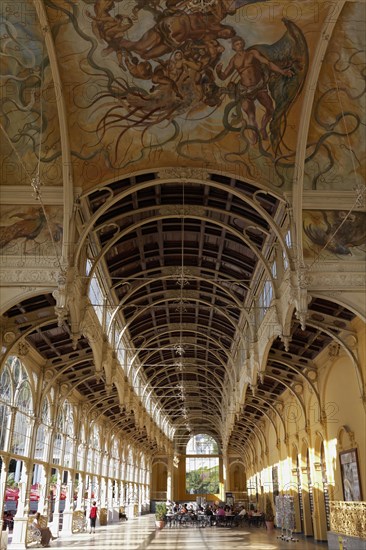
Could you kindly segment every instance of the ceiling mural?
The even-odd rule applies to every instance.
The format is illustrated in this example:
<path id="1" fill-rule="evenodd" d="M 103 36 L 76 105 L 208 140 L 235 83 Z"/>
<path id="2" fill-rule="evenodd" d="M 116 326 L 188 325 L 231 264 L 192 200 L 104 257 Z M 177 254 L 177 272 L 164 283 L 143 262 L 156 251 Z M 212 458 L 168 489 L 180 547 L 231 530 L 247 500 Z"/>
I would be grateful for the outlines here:
<path id="1" fill-rule="evenodd" d="M 366 15 L 366 6 L 349 2 L 345 6 L 337 22 L 324 59 L 314 101 L 305 168 L 304 188 L 308 189 L 321 190 L 331 189 L 336 190 L 348 190 L 365 185 L 366 161 L 364 153 L 365 131 L 365 85 L 364 23 Z"/>
<path id="2" fill-rule="evenodd" d="M 331 6 L 315 5 L 312 0 L 304 0 L 300 3 L 274 2 L 270 0 L 121 0 L 45 0 L 60 69 L 67 112 L 75 182 L 87 188 L 126 173 L 177 164 L 224 171 L 279 191 L 288 191 L 292 185 L 303 90 L 309 66 Z M 43 185 L 59 185 L 62 181 L 61 147 L 55 90 L 44 38 L 33 3 L 29 0 L 20 5 L 5 1 L 1 16 L 1 85 L 2 163 L 2 184 L 28 184 L 39 170 Z M 304 185 L 306 189 L 347 189 L 364 184 L 365 160 L 361 152 L 364 121 L 359 107 L 365 88 L 362 23 L 366 6 L 347 2 L 334 30 L 320 74 L 314 102 L 307 146 Z M 341 41 L 346 46 L 340 51 L 338 46 Z"/>
<path id="3" fill-rule="evenodd" d="M 39 162 L 40 177 L 44 185 L 58 185 L 62 184 L 61 150 L 56 97 L 49 60 L 44 41 L 43 35 L 33 3 L 29 0 L 21 3 L 13 2 L 3 2 L 0 17 L 1 50 L 0 97 L 1 147 L 2 183 L 10 185 L 29 184 L 32 178 L 37 175 Z"/>
<path id="4" fill-rule="evenodd" d="M 211 0 L 199 1 L 165 0 L 120 2 L 111 0 L 62 1 L 45 0 L 65 89 L 72 153 L 75 160 L 74 178 L 82 185 L 89 186 L 123 173 L 153 167 L 179 164 L 225 170 L 240 176 L 283 190 L 291 186 L 294 163 L 301 94 L 307 74 L 310 55 L 319 37 L 315 31 L 322 23 L 327 11 L 314 14 L 314 3 L 306 0 L 300 3 L 296 14 L 278 2 L 250 0 Z M 307 33 L 313 38 L 308 45 Z"/>
<path id="5" fill-rule="evenodd" d="M 366 259 L 366 213 L 362 212 L 335 210 L 309 210 L 303 212 L 304 257 L 309 260 L 319 260 L 349 259 L 363 261 Z"/>
<path id="6" fill-rule="evenodd" d="M 30 255 L 42 257 L 49 256 L 60 255 L 61 249 L 63 230 L 63 212 L 59 207 L 53 206 L 45 206 L 44 209 L 40 206 L 36 206 L 22 207 L 14 205 L 1 205 L 0 210 L 0 250 L 2 255 Z"/>

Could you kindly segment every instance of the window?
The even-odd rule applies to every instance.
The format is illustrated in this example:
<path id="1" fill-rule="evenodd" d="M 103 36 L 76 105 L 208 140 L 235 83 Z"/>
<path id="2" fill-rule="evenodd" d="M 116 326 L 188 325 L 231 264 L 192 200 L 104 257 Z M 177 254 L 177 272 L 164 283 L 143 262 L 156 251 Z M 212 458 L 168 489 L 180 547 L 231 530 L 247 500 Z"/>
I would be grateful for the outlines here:
<path id="1" fill-rule="evenodd" d="M 271 303 L 273 296 L 273 288 L 272 283 L 270 280 L 266 280 L 259 298 L 259 319 L 262 320 L 266 313 Z"/>
<path id="2" fill-rule="evenodd" d="M 291 235 L 290 230 L 288 230 L 285 236 L 285 242 L 287 246 L 287 250 L 289 250 L 291 248 L 292 244 L 291 239 Z M 288 257 L 284 250 L 283 253 L 283 262 L 284 270 L 287 270 L 288 266 L 289 268 Z"/>
<path id="3" fill-rule="evenodd" d="M 218 446 L 216 441 L 210 436 L 206 434 L 200 434 L 191 438 L 187 445 L 186 450 L 187 455 L 186 460 L 186 492 L 190 494 L 198 494 L 202 495 L 209 494 L 215 494 L 219 493 L 219 465 Z"/>
<path id="4" fill-rule="evenodd" d="M 11 409 L 8 405 L 11 401 L 11 376 L 6 365 L 0 377 L 0 448 L 5 450 L 9 426 Z"/>
<path id="5" fill-rule="evenodd" d="M 49 444 L 48 426 L 50 425 L 50 421 L 49 404 L 46 398 L 43 403 L 41 417 L 42 421 L 38 428 L 37 433 L 36 439 L 35 458 L 41 460 L 47 460 Z"/>
<path id="6" fill-rule="evenodd" d="M 99 321 L 102 325 L 103 319 L 103 309 L 104 297 L 98 280 L 96 275 L 94 274 L 90 282 L 89 293 L 89 297 L 92 305 L 97 315 Z"/>

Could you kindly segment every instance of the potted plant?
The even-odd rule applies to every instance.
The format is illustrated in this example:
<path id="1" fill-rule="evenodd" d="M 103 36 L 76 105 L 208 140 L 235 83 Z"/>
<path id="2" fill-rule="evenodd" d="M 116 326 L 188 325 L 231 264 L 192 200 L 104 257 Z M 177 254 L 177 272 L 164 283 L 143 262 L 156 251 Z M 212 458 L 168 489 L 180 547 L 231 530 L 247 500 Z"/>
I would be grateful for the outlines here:
<path id="1" fill-rule="evenodd" d="M 267 530 L 273 530 L 274 528 L 274 514 L 271 500 L 269 496 L 266 497 L 265 510 L 265 519 Z"/>
<path id="2" fill-rule="evenodd" d="M 167 511 L 167 507 L 165 502 L 158 502 L 156 503 L 155 512 L 155 520 L 156 527 L 160 528 L 164 528 L 165 522 Z"/>

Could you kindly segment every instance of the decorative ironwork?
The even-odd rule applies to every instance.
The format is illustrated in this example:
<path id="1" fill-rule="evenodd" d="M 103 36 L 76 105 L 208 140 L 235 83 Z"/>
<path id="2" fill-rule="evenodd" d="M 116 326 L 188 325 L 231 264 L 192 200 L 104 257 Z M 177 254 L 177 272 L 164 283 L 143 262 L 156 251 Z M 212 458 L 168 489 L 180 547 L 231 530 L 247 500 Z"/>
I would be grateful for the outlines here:
<path id="1" fill-rule="evenodd" d="M 177 344 L 174 346 L 174 350 L 176 354 L 180 356 L 184 355 L 185 351 L 184 346 L 181 344 Z"/>
<path id="2" fill-rule="evenodd" d="M 349 536 L 352 536 L 362 538 L 366 538 L 366 502 L 329 501 L 330 509 L 330 525 L 331 531 Z"/>
<path id="3" fill-rule="evenodd" d="M 366 203 L 366 186 L 363 184 L 356 184 L 353 188 L 356 193 L 355 209 L 356 208 L 364 208 Z"/>
<path id="4" fill-rule="evenodd" d="M 182 372 L 183 370 L 183 365 L 182 361 L 178 361 L 173 364 L 173 365 L 176 369 L 178 372 Z"/>
<path id="5" fill-rule="evenodd" d="M 187 307 L 186 307 L 189 302 L 183 299 L 181 299 L 174 302 L 178 305 L 177 306 L 175 309 L 175 311 L 182 314 L 183 313 L 187 312 Z"/>
<path id="6" fill-rule="evenodd" d="M 190 284 L 189 279 L 187 276 L 191 273 L 187 270 L 185 270 L 183 266 L 182 266 L 178 268 L 176 274 L 175 272 L 176 283 L 181 289 L 186 286 Z"/>

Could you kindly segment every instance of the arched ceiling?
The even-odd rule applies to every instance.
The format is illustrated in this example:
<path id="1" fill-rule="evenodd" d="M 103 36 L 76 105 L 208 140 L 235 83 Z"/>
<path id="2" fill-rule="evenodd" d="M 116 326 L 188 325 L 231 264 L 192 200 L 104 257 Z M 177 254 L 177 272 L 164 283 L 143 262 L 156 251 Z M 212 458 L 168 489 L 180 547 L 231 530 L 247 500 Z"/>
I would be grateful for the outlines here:
<path id="1" fill-rule="evenodd" d="M 79 241 L 81 247 L 88 236 L 89 247 L 95 258 L 90 276 L 104 267 L 117 308 L 108 328 L 110 332 L 122 316 L 134 353 L 133 360 L 161 403 L 163 413 L 178 432 L 182 432 L 182 418 L 185 433 L 189 430 L 196 432 L 207 426 L 204 413 L 213 407 L 218 410 L 230 401 L 236 378 L 233 352 L 238 343 L 242 349 L 247 347 L 248 336 L 242 336 L 244 324 L 248 325 L 248 310 L 255 298 L 253 276 L 260 277 L 268 268 L 266 260 L 285 217 L 285 206 L 279 198 L 248 183 L 213 174 L 201 183 L 187 179 L 177 182 L 159 180 L 159 174 L 148 173 L 103 187 L 80 198 L 80 210 L 84 218 L 92 220 L 92 224 L 86 224 Z M 220 442 L 223 428 L 216 420 L 212 432 Z"/>
<path id="2" fill-rule="evenodd" d="M 274 258 L 298 275 L 302 266 L 339 261 L 350 271 L 365 260 L 364 186 L 365 162 L 362 152 L 364 65 L 365 3 L 349 2 L 246 0 L 161 0 L 121 2 L 116 0 L 26 0 L 23 13 L 10 10 L 3 14 L 3 93 L 1 102 L 3 219 L 0 244 L 9 265 L 25 258 L 25 268 L 33 269 L 41 257 L 69 282 L 72 269 L 82 278 L 81 292 L 87 295 L 92 275 L 97 274 L 107 291 L 107 303 L 113 311 L 105 330 L 109 334 L 124 325 L 135 367 L 159 402 L 160 411 L 176 430 L 176 449 L 182 449 L 190 434 L 204 430 L 235 453 L 249 437 L 258 437 L 265 447 L 260 420 L 278 416 L 282 392 L 297 392 L 302 384 L 312 384 L 315 357 L 349 328 L 355 313 L 325 297 L 308 296 L 309 310 L 305 319 L 277 320 L 282 329 L 270 346 L 266 368 L 256 382 L 250 376 L 243 382 L 242 371 L 257 340 L 264 306 L 258 302 L 265 278 L 278 301 L 281 274 L 272 272 Z M 68 310 L 60 323 L 60 278 L 36 287 L 31 298 L 18 297 L 4 315 L 4 324 L 34 348 L 61 381 L 74 388 L 96 412 L 132 437 L 157 452 L 157 440 L 122 401 L 117 389 L 96 367 L 92 344 Z M 208 412 L 221 411 L 213 422 Z M 86 270 L 86 258 L 91 262 L 91 272 Z M 286 237 L 291 229 L 292 247 Z M 29 199 L 31 184 L 36 195 Z M 229 430 L 227 419 L 235 417 Z"/>

